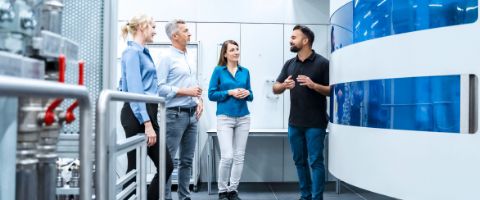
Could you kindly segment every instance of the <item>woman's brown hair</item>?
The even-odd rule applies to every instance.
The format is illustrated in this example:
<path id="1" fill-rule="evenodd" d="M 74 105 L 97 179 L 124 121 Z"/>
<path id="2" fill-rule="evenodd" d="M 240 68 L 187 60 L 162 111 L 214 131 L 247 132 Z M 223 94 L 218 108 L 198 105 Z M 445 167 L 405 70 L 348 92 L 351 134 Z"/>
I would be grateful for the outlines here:
<path id="1" fill-rule="evenodd" d="M 238 47 L 239 46 L 237 42 L 233 40 L 226 40 L 222 45 L 222 46 L 219 58 L 218 65 L 219 66 L 226 66 L 227 62 L 227 57 L 226 59 L 225 55 L 227 51 L 228 44 L 230 44 L 234 45 Z"/>

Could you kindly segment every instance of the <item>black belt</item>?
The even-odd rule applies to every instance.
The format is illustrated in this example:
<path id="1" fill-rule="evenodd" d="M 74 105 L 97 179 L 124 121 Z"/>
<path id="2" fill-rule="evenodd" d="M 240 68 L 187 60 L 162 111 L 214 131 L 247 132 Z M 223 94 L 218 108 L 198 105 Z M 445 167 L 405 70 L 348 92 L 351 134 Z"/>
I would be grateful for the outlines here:
<path id="1" fill-rule="evenodd" d="M 192 113 L 196 112 L 196 106 L 192 106 L 194 107 L 171 107 L 167 108 L 167 110 L 171 110 L 181 112 L 185 112 Z"/>

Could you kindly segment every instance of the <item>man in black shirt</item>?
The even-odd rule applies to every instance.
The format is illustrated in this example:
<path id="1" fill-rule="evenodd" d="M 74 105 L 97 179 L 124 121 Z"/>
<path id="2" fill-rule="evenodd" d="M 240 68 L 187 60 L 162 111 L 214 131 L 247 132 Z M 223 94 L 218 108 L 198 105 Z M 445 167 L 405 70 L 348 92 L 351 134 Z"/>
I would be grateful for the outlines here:
<path id="1" fill-rule="evenodd" d="M 325 168 L 323 155 L 325 132 L 328 122 L 328 117 L 326 111 L 326 96 L 329 96 L 330 91 L 329 82 L 329 61 L 311 49 L 314 39 L 314 33 L 306 26 L 296 25 L 293 30 L 290 41 L 291 51 L 297 53 L 297 56 L 287 61 L 284 66 L 273 87 L 274 94 L 282 94 L 286 89 L 290 89 L 291 106 L 290 111 L 288 133 L 289 139 L 298 176 L 301 193 L 301 200 L 322 200 L 323 196 L 325 175 Z"/>

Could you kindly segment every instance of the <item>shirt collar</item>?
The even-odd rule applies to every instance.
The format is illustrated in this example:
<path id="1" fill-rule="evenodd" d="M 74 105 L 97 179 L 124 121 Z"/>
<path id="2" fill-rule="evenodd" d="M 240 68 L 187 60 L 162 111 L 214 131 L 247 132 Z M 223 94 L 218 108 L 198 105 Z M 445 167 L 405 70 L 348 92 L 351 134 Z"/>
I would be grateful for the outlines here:
<path id="1" fill-rule="evenodd" d="M 149 50 L 143 46 L 134 41 L 129 41 L 128 40 L 127 45 L 130 46 L 135 49 L 143 52 L 149 54 Z"/>
<path id="2" fill-rule="evenodd" d="M 185 50 L 185 52 L 181 50 L 176 48 L 172 45 L 171 47 L 170 45 L 171 50 L 179 54 L 183 54 L 182 55 L 187 53 Z"/>
<path id="3" fill-rule="evenodd" d="M 145 47 L 141 45 L 134 41 L 129 41 L 127 42 L 128 46 L 130 46 L 138 50 L 144 51 L 142 50 L 146 48 Z"/>
<path id="4" fill-rule="evenodd" d="M 239 64 L 237 67 L 239 71 L 242 71 L 243 70 L 243 66 L 242 68 Z M 227 70 L 228 68 L 226 65 L 221 67 L 223 67 L 223 70 Z"/>
<path id="5" fill-rule="evenodd" d="M 314 61 L 314 60 L 316 56 L 316 54 L 314 50 L 312 48 L 312 52 L 311 55 L 304 60 L 304 62 L 307 61 Z M 299 58 L 298 59 L 298 55 L 295 57 L 296 61 L 301 62 Z"/>

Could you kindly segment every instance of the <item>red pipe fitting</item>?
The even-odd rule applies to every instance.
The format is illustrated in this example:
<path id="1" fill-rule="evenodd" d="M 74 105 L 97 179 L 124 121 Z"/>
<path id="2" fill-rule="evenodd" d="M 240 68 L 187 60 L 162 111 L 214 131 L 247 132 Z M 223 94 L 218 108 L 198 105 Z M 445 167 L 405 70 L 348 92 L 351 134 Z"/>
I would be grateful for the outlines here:
<path id="1" fill-rule="evenodd" d="M 59 82 L 64 83 L 65 81 L 66 62 L 66 60 L 65 55 L 61 54 L 58 59 L 59 65 Z"/>
<path id="2" fill-rule="evenodd" d="M 55 115 L 54 110 L 62 103 L 63 99 L 57 98 L 47 107 L 44 118 L 44 123 L 48 126 L 54 123 L 55 121 Z M 65 81 L 66 61 L 65 55 L 61 54 L 58 59 L 59 65 L 59 80 L 58 80 L 60 83 L 64 83 Z"/>
<path id="3" fill-rule="evenodd" d="M 73 104 L 69 106 L 66 112 L 65 116 L 65 120 L 67 124 L 68 124 L 74 121 L 75 120 L 74 109 L 77 108 L 79 103 L 77 99 Z M 78 83 L 79 85 L 83 85 L 84 83 L 84 66 L 85 62 L 82 60 L 80 60 L 78 64 L 79 64 L 79 78 Z"/>

